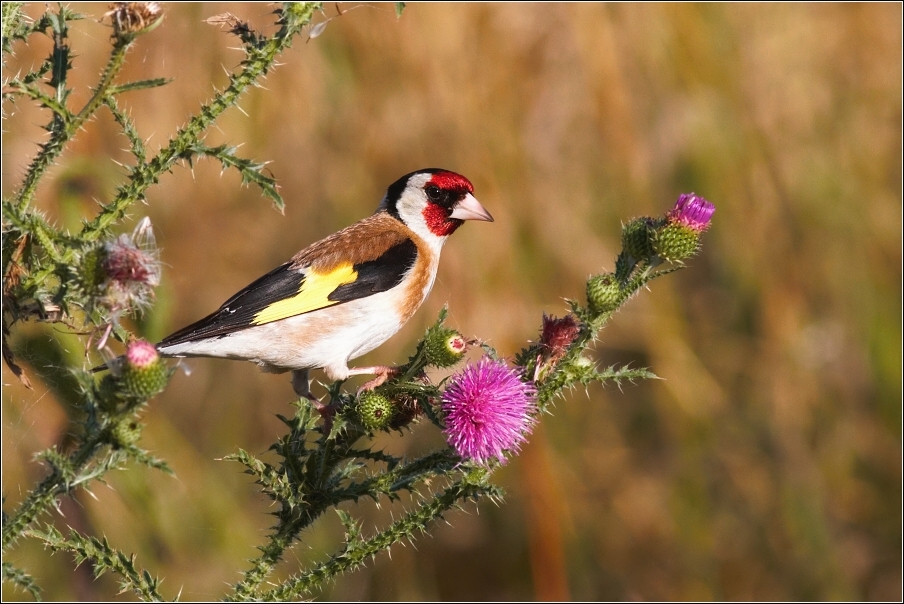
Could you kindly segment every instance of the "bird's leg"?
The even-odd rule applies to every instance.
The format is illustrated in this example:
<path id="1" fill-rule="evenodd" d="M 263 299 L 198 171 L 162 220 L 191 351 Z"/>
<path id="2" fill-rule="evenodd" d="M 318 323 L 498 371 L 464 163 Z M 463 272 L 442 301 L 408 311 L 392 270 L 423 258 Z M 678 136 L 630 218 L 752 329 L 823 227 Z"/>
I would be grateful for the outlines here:
<path id="1" fill-rule="evenodd" d="M 309 369 L 292 370 L 292 383 L 293 389 L 298 396 L 309 400 L 318 411 L 325 407 L 318 398 L 317 398 L 310 392 Z"/>
<path id="2" fill-rule="evenodd" d="M 324 404 L 310 392 L 309 369 L 292 370 L 292 385 L 295 392 L 299 397 L 308 399 L 324 421 L 324 428 L 327 434 L 331 433 L 333 419 L 335 415 L 337 408 L 335 404 Z"/>
<path id="3" fill-rule="evenodd" d="M 357 392 L 369 391 L 374 389 L 386 382 L 389 379 L 399 374 L 401 370 L 397 367 L 381 366 L 373 366 L 371 367 L 363 367 L 350 369 L 348 375 L 375 375 L 376 377 L 362 385 Z"/>

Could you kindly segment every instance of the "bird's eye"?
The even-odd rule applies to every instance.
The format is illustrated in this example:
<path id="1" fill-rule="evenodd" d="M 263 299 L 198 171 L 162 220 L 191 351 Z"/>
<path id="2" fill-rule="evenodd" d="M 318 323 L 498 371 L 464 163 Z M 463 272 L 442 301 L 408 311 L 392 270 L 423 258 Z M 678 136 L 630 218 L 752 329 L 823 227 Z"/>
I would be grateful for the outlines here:
<path id="1" fill-rule="evenodd" d="M 428 185 L 425 190 L 427 196 L 431 201 L 436 202 L 440 201 L 442 197 L 442 192 L 440 188 L 434 185 Z"/>

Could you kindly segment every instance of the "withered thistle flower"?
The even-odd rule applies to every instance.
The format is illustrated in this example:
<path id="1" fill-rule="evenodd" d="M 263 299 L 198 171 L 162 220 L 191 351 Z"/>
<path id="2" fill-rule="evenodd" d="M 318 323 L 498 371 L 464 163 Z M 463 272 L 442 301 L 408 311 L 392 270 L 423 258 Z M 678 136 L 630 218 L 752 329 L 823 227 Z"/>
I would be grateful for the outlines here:
<path id="1" fill-rule="evenodd" d="M 522 381 L 517 371 L 509 368 L 504 361 L 496 361 L 486 357 L 477 363 L 468 365 L 460 372 L 453 375 L 442 396 L 441 404 L 446 426 L 444 433 L 447 440 L 460 457 L 486 466 L 494 458 L 505 464 L 504 450 L 518 451 L 536 421 L 534 414 L 536 407 L 534 386 Z"/>
<path id="2" fill-rule="evenodd" d="M 142 312 L 148 308 L 154 299 L 154 288 L 159 285 L 161 268 L 150 219 L 144 218 L 139 223 L 131 235 L 124 234 L 115 239 L 104 244 L 100 264 L 102 282 L 99 304 L 110 311 L 112 320 L 116 321 L 122 313 L 131 310 Z"/>
<path id="3" fill-rule="evenodd" d="M 567 315 L 561 319 L 553 316 L 549 316 L 544 313 L 540 344 L 544 355 L 548 359 L 555 362 L 563 357 L 571 344 L 579 334 L 580 328 L 573 315 Z"/>
<path id="4" fill-rule="evenodd" d="M 113 37 L 122 42 L 129 42 L 136 36 L 152 30 L 162 21 L 163 15 L 162 5 L 158 2 L 117 2 L 110 5 L 110 10 L 103 15 L 104 19 L 110 18 L 113 29 Z"/>
<path id="5" fill-rule="evenodd" d="M 398 429 L 409 424 L 419 415 L 423 412 L 418 402 L 417 398 L 406 393 L 400 393 L 395 395 L 394 399 L 396 410 L 388 428 Z"/>

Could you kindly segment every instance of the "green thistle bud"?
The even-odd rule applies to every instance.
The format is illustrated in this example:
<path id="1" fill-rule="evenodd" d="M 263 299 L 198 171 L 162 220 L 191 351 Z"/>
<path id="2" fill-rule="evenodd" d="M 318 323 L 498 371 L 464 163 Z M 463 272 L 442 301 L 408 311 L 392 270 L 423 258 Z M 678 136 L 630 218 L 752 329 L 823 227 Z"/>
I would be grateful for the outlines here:
<path id="1" fill-rule="evenodd" d="M 121 397 L 122 386 L 118 378 L 111 373 L 107 373 L 101 380 L 97 388 L 97 394 L 102 410 L 109 412 L 114 412 L 118 408 Z"/>
<path id="2" fill-rule="evenodd" d="M 590 359 L 582 355 L 576 358 L 574 362 L 574 367 L 581 369 L 588 369 L 595 368 L 594 362 Z"/>
<path id="3" fill-rule="evenodd" d="M 657 222 L 648 217 L 633 218 L 632 220 L 622 226 L 622 246 L 625 251 L 636 260 L 642 260 L 649 259 L 654 253 L 652 242 L 652 236 Z"/>
<path id="4" fill-rule="evenodd" d="M 153 345 L 143 340 L 139 340 L 129 344 L 119 379 L 122 393 L 130 398 L 147 399 L 161 392 L 165 387 L 169 377 L 169 372 Z"/>
<path id="5" fill-rule="evenodd" d="M 656 253 L 662 258 L 671 262 L 679 262 L 692 256 L 698 252 L 701 232 L 678 222 L 670 222 L 658 230 L 655 234 L 653 244 Z"/>
<path id="6" fill-rule="evenodd" d="M 622 293 L 620 284 L 613 274 L 607 273 L 591 277 L 587 282 L 586 289 L 588 304 L 591 311 L 597 314 L 614 311 L 618 306 L 622 299 Z"/>
<path id="7" fill-rule="evenodd" d="M 86 290 L 92 293 L 98 292 L 106 279 L 106 274 L 104 268 L 105 252 L 102 247 L 97 247 L 90 250 L 83 255 L 78 270 L 80 280 Z"/>
<path id="8" fill-rule="evenodd" d="M 381 394 L 371 391 L 365 391 L 359 395 L 355 408 L 356 415 L 362 426 L 369 430 L 379 430 L 390 426 L 395 414 L 395 407 L 391 400 Z"/>
<path id="9" fill-rule="evenodd" d="M 139 422 L 134 419 L 126 418 L 115 425 L 112 430 L 111 435 L 115 444 L 121 447 L 126 447 L 134 444 L 140 438 L 142 426 Z"/>
<path id="10" fill-rule="evenodd" d="M 467 348 L 467 343 L 460 333 L 452 329 L 437 327 L 428 329 L 424 342 L 424 352 L 428 365 L 443 368 L 452 366 L 462 359 Z"/>

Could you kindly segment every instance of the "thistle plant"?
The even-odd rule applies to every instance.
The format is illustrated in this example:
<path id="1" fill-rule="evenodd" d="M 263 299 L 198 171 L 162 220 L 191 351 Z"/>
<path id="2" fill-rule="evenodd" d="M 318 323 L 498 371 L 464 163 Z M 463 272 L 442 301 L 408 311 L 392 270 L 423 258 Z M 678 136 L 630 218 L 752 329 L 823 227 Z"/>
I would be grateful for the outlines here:
<path id="1" fill-rule="evenodd" d="M 240 39 L 246 56 L 223 87 L 155 154 L 150 155 L 127 113 L 117 104 L 120 93 L 166 85 L 163 79 L 123 82 L 117 80 L 129 48 L 165 19 L 159 3 L 115 3 L 104 16 L 112 31 L 110 58 L 86 105 L 72 108 L 66 74 L 74 67 L 68 41 L 69 26 L 82 17 L 61 6 L 29 23 L 16 3 L 3 3 L 3 53 L 10 53 L 36 33 L 49 33 L 55 46 L 43 64 L 4 83 L 4 103 L 35 102 L 47 112 L 48 141 L 40 146 L 15 194 L 3 200 L 3 348 L 5 364 L 25 382 L 28 378 L 7 338 L 26 321 L 49 322 L 83 336 L 84 348 L 107 351 L 109 372 L 97 375 L 82 367 L 67 367 L 78 412 L 69 431 L 76 437 L 72 449 L 50 448 L 39 455 L 49 471 L 16 508 L 3 512 L 2 549 L 7 555 L 24 539 L 38 539 L 52 550 L 72 553 L 76 563 L 90 561 L 95 574 L 116 573 L 123 587 L 144 600 L 163 600 L 159 579 L 101 537 L 57 530 L 45 518 L 60 499 L 103 478 L 107 472 L 140 463 L 169 473 L 167 464 L 139 446 L 145 414 L 154 412 L 148 402 L 165 389 L 172 372 L 152 344 L 133 335 L 126 319 L 149 309 L 162 276 L 150 221 L 144 220 L 129 234 L 120 233 L 127 213 L 178 161 L 210 155 L 282 208 L 274 179 L 262 172 L 262 163 L 238 157 L 235 148 L 205 146 L 204 134 L 245 91 L 275 66 L 279 55 L 307 30 L 312 38 L 323 30 L 312 24 L 318 3 L 289 3 L 275 11 L 277 32 L 268 36 L 228 14 L 212 19 Z M 307 597 L 319 586 L 399 542 L 413 539 L 467 501 L 499 500 L 503 491 L 491 481 L 494 471 L 517 453 L 554 400 L 575 386 L 655 377 L 643 368 L 597 367 L 584 354 L 616 311 L 655 278 L 678 269 L 697 252 L 715 208 L 699 195 L 681 195 L 672 210 L 660 217 L 637 217 L 622 226 L 623 248 L 611 271 L 589 277 L 584 301 L 572 301 L 564 318 L 543 315 L 538 338 L 508 359 L 489 346 L 446 326 L 444 309 L 395 376 L 372 391 L 358 393 L 339 382 L 329 385 L 325 401 L 316 406 L 305 397 L 292 401 L 293 415 L 279 417 L 287 431 L 259 457 L 241 449 L 227 458 L 240 464 L 274 505 L 275 523 L 225 599 L 280 601 Z M 99 111 L 109 111 L 129 141 L 133 162 L 115 193 L 75 233 L 53 226 L 32 204 L 37 189 L 78 130 Z M 303 532 L 332 510 L 345 526 L 345 537 L 332 555 L 279 581 L 273 581 L 274 568 L 301 539 Z M 374 449 L 374 434 L 433 429 L 444 435 L 447 445 L 410 460 Z M 404 516 L 366 535 L 347 504 L 366 498 L 379 502 L 395 502 L 410 493 Z M 26 570 L 4 561 L 1 577 L 38 598 L 41 589 Z M 434 383 L 425 372 L 430 368 L 458 368 L 448 377 Z M 462 365 L 469 347 L 480 351 L 482 359 Z M 119 345 L 125 354 L 108 352 Z"/>

